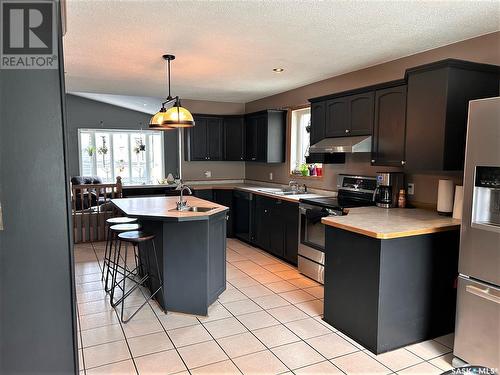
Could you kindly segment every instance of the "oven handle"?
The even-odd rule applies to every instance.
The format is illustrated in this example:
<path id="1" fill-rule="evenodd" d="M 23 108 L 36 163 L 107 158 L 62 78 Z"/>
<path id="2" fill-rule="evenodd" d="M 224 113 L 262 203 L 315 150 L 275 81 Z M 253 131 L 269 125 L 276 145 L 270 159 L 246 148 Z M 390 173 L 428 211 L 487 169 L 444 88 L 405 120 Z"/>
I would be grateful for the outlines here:
<path id="1" fill-rule="evenodd" d="M 480 288 L 476 287 L 472 285 L 467 285 L 466 287 L 466 291 L 477 296 L 488 300 L 497 304 L 500 304 L 500 297 L 492 294 L 490 292 L 490 288 L 487 288 L 484 290 Z"/>

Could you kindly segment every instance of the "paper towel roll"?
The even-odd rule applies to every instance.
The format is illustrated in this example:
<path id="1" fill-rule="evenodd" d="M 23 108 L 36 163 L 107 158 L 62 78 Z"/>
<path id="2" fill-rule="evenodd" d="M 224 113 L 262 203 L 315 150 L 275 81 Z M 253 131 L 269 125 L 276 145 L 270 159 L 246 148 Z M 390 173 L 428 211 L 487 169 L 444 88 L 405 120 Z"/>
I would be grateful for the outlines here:
<path id="1" fill-rule="evenodd" d="M 438 187 L 438 193 L 437 210 L 439 214 L 451 216 L 453 211 L 454 193 L 454 182 L 451 180 L 439 180 Z"/>
<path id="2" fill-rule="evenodd" d="M 457 185 L 455 189 L 454 203 L 453 208 L 453 218 L 461 220 L 462 219 L 463 201 L 463 186 L 461 186 Z"/>

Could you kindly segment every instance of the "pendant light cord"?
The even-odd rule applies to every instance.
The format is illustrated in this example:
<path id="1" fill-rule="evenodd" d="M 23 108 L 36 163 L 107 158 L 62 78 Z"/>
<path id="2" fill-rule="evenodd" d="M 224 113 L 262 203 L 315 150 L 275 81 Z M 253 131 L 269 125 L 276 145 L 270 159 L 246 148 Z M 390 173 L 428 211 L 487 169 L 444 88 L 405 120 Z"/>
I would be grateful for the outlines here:
<path id="1" fill-rule="evenodd" d="M 171 84 L 170 67 L 170 60 L 171 59 L 167 60 L 167 67 L 168 91 L 168 95 L 167 100 L 171 100 L 172 99 L 171 94 Z"/>

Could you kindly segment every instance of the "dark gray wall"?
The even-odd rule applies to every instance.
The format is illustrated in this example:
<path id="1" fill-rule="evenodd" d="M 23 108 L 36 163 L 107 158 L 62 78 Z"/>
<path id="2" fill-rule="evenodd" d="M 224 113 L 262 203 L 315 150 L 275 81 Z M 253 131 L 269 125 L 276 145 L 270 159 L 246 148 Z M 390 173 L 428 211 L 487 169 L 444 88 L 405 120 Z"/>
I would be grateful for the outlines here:
<path id="1" fill-rule="evenodd" d="M 103 123 L 102 127 L 106 129 L 140 129 L 142 123 L 142 128 L 146 130 L 151 117 L 151 115 L 108 104 L 69 94 L 66 95 L 67 115 L 68 143 L 67 147 L 69 156 L 69 176 L 79 175 L 78 134 L 78 129 L 82 128 L 97 129 L 101 128 L 101 120 Z M 165 176 L 171 173 L 176 177 L 178 164 L 177 157 L 177 131 L 165 131 L 164 136 L 165 164 Z"/>
<path id="2" fill-rule="evenodd" d="M 3 208 L 4 230 L 0 232 L 0 374 L 69 374 L 77 371 L 75 327 L 76 317 L 73 304 L 74 292 L 70 246 L 68 196 L 65 172 L 63 113 L 63 92 L 59 70 L 1 70 L 0 76 L 0 198 Z"/>

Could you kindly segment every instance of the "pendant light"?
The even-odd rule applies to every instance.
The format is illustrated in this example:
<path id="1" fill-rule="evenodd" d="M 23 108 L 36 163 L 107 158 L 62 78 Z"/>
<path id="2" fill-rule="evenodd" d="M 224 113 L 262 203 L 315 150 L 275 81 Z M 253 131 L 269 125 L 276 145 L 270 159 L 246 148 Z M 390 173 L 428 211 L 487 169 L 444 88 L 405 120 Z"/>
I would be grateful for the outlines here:
<path id="1" fill-rule="evenodd" d="M 167 54 L 162 56 L 167 62 L 167 71 L 168 95 L 165 102 L 163 102 L 161 108 L 151 119 L 148 127 L 154 129 L 167 130 L 176 128 L 193 127 L 195 124 L 192 114 L 185 108 L 181 106 L 181 102 L 179 96 L 173 97 L 171 96 L 170 83 L 170 62 L 175 59 L 174 55 Z M 173 104 L 173 106 L 168 109 L 165 108 L 166 105 Z"/>

